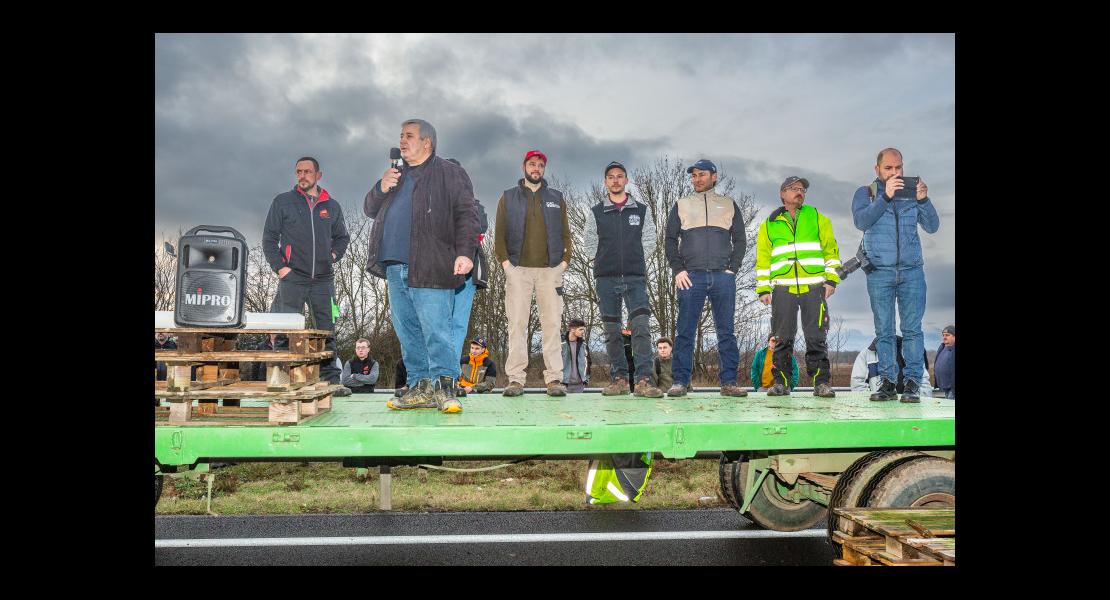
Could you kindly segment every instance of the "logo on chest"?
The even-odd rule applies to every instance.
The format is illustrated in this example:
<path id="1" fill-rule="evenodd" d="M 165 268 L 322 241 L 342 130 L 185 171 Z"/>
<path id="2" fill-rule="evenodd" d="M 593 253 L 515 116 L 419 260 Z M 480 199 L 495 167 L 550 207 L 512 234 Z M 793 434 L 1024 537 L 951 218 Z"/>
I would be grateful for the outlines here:
<path id="1" fill-rule="evenodd" d="M 547 202 L 546 202 L 545 206 L 549 208 L 561 208 L 559 204 L 555 202 L 549 201 Z"/>
<path id="2" fill-rule="evenodd" d="M 325 208 L 320 210 L 319 214 L 321 218 L 327 218 L 329 217 L 329 213 L 327 209 Z"/>
<path id="3" fill-rule="evenodd" d="M 628 219 L 628 224 L 631 226 L 639 226 L 641 222 L 640 216 L 636 214 L 631 214 Z"/>

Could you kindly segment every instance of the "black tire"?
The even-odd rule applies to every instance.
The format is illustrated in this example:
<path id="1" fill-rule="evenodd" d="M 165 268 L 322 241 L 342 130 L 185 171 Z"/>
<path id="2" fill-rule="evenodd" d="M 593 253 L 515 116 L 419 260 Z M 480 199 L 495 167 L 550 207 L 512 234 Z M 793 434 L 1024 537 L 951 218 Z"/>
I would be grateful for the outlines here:
<path id="1" fill-rule="evenodd" d="M 155 475 L 155 507 L 160 499 L 163 487 L 163 475 Z"/>
<path id="2" fill-rule="evenodd" d="M 736 460 L 729 460 L 728 455 L 722 454 L 719 466 L 719 477 L 721 493 L 731 507 L 735 510 L 739 510 L 742 505 L 743 496 L 737 496 L 738 490 L 738 486 L 736 482 L 743 456 Z"/>
<path id="3" fill-rule="evenodd" d="M 868 506 L 875 507 L 955 507 L 955 466 L 953 461 L 933 456 L 921 456 L 902 463 L 888 465 L 876 478 L 875 484 L 868 498 Z"/>
<path id="4" fill-rule="evenodd" d="M 767 476 L 752 502 L 745 516 L 765 528 L 784 532 L 805 530 L 827 518 L 827 508 L 810 500 L 805 500 L 795 503 L 781 497 L 778 491 L 774 473 Z M 739 468 L 734 479 L 738 498 L 743 498 L 745 494 L 744 486 L 750 465 L 749 461 L 739 462 Z"/>
<path id="5" fill-rule="evenodd" d="M 837 558 L 841 557 L 840 545 L 831 543 L 834 531 L 840 531 L 850 536 L 858 536 L 863 527 L 854 522 L 835 515 L 833 508 L 849 508 L 866 507 L 868 487 L 875 475 L 892 462 L 916 456 L 924 456 L 920 452 L 912 450 L 882 450 L 869 453 L 853 462 L 839 477 L 830 497 L 827 519 L 829 542 L 833 547 Z"/>

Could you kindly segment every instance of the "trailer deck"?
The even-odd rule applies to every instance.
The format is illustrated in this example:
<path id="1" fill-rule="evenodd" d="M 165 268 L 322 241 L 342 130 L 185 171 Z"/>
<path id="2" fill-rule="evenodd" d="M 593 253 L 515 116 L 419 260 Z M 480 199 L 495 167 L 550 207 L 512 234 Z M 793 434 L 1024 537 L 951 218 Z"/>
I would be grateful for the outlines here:
<path id="1" fill-rule="evenodd" d="M 797 391 L 789 397 L 767 397 L 765 393 L 750 392 L 747 398 L 722 397 L 716 392 L 694 392 L 683 398 L 604 397 L 596 393 L 569 394 L 561 399 L 533 393 L 511 399 L 495 394 L 474 394 L 462 399 L 464 412 L 446 415 L 432 409 L 397 411 L 385 407 L 389 395 L 382 393 L 333 399 L 332 410 L 295 425 L 203 423 L 176 425 L 155 421 L 155 457 L 163 466 L 190 465 L 204 459 L 276 460 L 281 459 L 338 459 L 348 457 L 457 457 L 565 455 L 581 456 L 651 451 L 671 459 L 692 458 L 699 452 L 914 448 L 951 448 L 955 446 L 955 401 L 923 397 L 920 404 L 869 401 L 867 392 L 838 392 L 834 399 L 814 398 L 809 392 Z"/>

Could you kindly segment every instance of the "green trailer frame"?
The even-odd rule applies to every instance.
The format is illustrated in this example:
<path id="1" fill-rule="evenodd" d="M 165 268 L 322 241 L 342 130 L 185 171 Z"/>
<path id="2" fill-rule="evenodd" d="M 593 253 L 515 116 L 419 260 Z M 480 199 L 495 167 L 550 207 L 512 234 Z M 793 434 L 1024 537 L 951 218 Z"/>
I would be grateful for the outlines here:
<path id="1" fill-rule="evenodd" d="M 649 451 L 670 459 L 685 459 L 708 455 L 723 456 L 722 463 L 739 460 L 750 463 L 741 485 L 743 501 L 739 511 L 746 512 L 771 472 L 788 501 L 828 504 L 830 489 L 798 476 L 807 473 L 839 474 L 868 452 L 885 449 L 914 449 L 951 459 L 955 449 L 955 404 L 952 400 L 923 398 L 920 404 L 870 401 L 866 392 L 838 392 L 834 399 L 816 398 L 801 390 L 788 397 L 772 397 L 752 392 L 745 398 L 722 397 L 717 392 L 697 392 L 682 398 L 605 397 L 595 393 L 569 394 L 563 398 L 530 393 L 513 399 L 496 394 L 471 395 L 463 399 L 464 412 L 447 415 L 434 410 L 391 411 L 384 405 L 389 396 L 381 393 L 333 399 L 332 410 L 295 425 L 240 425 L 230 421 L 216 425 L 173 425 L 155 420 L 156 475 L 183 468 L 204 470 L 212 461 L 340 461 L 353 466 L 382 466 L 457 459 L 526 457 L 577 458 Z"/>

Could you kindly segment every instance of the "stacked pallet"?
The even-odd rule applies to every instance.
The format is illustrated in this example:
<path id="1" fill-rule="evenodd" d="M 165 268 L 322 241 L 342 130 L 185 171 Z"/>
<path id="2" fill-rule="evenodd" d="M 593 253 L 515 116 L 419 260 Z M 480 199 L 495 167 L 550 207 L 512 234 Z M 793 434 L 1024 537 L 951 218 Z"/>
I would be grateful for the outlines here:
<path id="1" fill-rule="evenodd" d="M 836 514 L 861 525 L 865 530 L 861 536 L 849 536 L 840 531 L 833 532 L 832 543 L 840 545 L 843 558 L 834 560 L 834 564 L 842 566 L 955 566 L 955 508 L 839 508 L 834 510 Z"/>
<path id="2" fill-rule="evenodd" d="M 178 425 L 247 424 L 295 424 L 331 408 L 331 395 L 341 387 L 319 381 L 319 362 L 334 355 L 323 346 L 331 333 L 325 330 L 283 329 L 155 328 L 155 332 L 165 332 L 177 337 L 177 350 L 155 350 L 155 360 L 165 362 L 167 367 L 167 381 L 155 383 L 155 399 L 168 401 L 169 407 L 156 406 L 155 421 Z M 237 349 L 240 336 L 249 334 L 275 334 L 288 336 L 289 350 L 275 351 Z M 266 362 L 267 381 L 263 382 L 240 381 L 239 363 Z M 241 399 L 261 399 L 269 401 L 269 406 L 241 407 Z M 195 366 L 195 380 L 191 374 Z"/>

